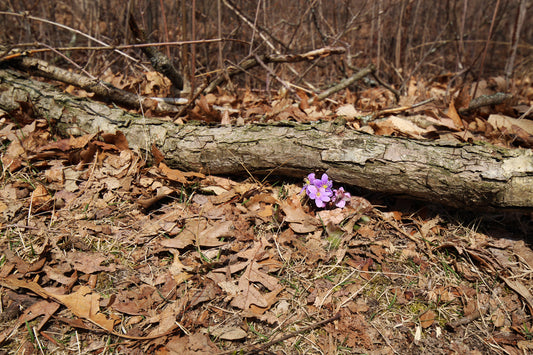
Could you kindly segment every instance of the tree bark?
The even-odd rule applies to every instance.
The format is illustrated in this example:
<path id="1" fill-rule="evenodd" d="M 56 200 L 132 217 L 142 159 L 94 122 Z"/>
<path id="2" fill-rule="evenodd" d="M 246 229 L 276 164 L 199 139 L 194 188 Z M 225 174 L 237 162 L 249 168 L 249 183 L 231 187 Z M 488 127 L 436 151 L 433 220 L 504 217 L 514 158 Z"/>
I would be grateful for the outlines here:
<path id="1" fill-rule="evenodd" d="M 155 119 L 145 118 L 86 99 L 77 98 L 62 92 L 49 84 L 32 80 L 12 70 L 0 70 L 0 108 L 8 112 L 18 109 L 21 102 L 29 102 L 37 113 L 56 122 L 58 131 L 66 135 L 78 135 L 102 130 L 108 132 L 123 131 L 131 147 L 149 151 L 152 143 L 160 149 L 170 166 L 212 174 L 227 174 L 266 173 L 302 177 L 317 169 L 324 170 L 337 184 L 352 185 L 374 191 L 408 196 L 455 207 L 486 210 L 503 209 L 533 210 L 533 151 L 523 149 L 508 149 L 485 144 L 464 144 L 414 140 L 371 135 L 347 129 L 342 122 L 318 122 L 305 124 L 286 122 L 266 125 L 258 124 L 235 126 L 179 125 Z"/>

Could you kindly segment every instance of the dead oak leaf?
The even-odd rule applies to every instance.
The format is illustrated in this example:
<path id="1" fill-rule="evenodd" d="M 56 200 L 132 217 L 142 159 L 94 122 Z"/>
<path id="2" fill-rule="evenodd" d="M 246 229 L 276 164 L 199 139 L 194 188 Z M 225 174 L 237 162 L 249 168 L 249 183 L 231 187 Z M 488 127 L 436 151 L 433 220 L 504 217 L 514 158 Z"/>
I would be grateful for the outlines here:
<path id="1" fill-rule="evenodd" d="M 464 129 L 464 125 L 461 118 L 458 113 L 455 106 L 454 100 L 451 100 L 449 105 L 449 109 L 447 115 L 448 117 L 452 119 L 455 125 L 459 130 Z"/>
<path id="2" fill-rule="evenodd" d="M 89 274 L 100 271 L 105 271 L 112 272 L 116 271 L 116 267 L 114 265 L 104 266 L 99 265 L 107 259 L 105 256 L 94 253 L 92 254 L 74 251 L 67 253 L 67 259 L 73 267 L 75 269 L 86 274 Z"/>
<path id="3" fill-rule="evenodd" d="M 433 310 L 429 310 L 425 312 L 419 317 L 421 327 L 423 328 L 427 328 L 433 324 L 436 319 L 436 314 Z"/>
<path id="4" fill-rule="evenodd" d="M 101 296 L 97 293 L 91 293 L 91 289 L 86 286 L 81 286 L 76 292 L 65 295 L 55 294 L 51 293 L 50 295 L 71 310 L 72 313 L 77 316 L 88 320 L 106 330 L 113 333 L 113 328 L 116 320 L 107 318 L 104 314 L 100 312 L 99 302 Z"/>
<path id="5" fill-rule="evenodd" d="M 220 239 L 222 238 L 234 236 L 234 229 L 233 222 L 227 221 L 209 226 L 205 220 L 192 220 L 194 221 L 187 222 L 181 233 L 174 238 L 161 240 L 160 244 L 165 247 L 180 249 L 190 245 L 194 245 L 195 241 L 201 246 L 208 247 L 214 247 L 223 245 L 228 242 Z"/>
<path id="6" fill-rule="evenodd" d="M 255 241 L 254 244 L 251 248 L 242 250 L 237 253 L 237 256 L 240 258 L 247 259 L 248 261 L 253 260 L 262 260 L 265 254 L 266 247 L 272 246 L 264 236 L 259 241 Z"/>
<path id="7" fill-rule="evenodd" d="M 38 184 L 33 192 L 32 191 L 31 198 L 32 204 L 35 206 L 41 206 L 45 204 L 51 200 L 52 198 L 48 192 L 45 186 L 41 184 Z"/>
<path id="8" fill-rule="evenodd" d="M 148 336 L 151 337 L 166 333 L 173 330 L 178 327 L 176 320 L 179 314 L 182 310 L 183 305 L 179 302 L 174 302 L 168 304 L 158 316 L 150 318 L 150 322 L 155 322 L 156 320 L 159 322 L 158 326 L 153 329 Z"/>
<path id="9" fill-rule="evenodd" d="M 213 272 L 218 273 L 224 273 L 228 272 L 231 274 L 238 272 L 244 269 L 248 266 L 249 262 L 250 261 L 244 261 L 246 262 L 241 262 L 233 264 L 213 270 Z"/>
<path id="10" fill-rule="evenodd" d="M 238 340 L 243 339 L 247 337 L 247 334 L 242 328 L 238 327 L 228 326 L 226 327 L 218 328 L 211 330 L 210 329 L 210 334 L 213 336 L 223 340 Z"/>
<path id="11" fill-rule="evenodd" d="M 255 305 L 251 305 L 250 308 L 250 312 L 255 316 L 260 316 L 264 314 L 269 308 L 279 300 L 278 295 L 283 289 L 284 291 L 284 287 L 279 287 L 279 288 L 275 290 L 264 295 L 263 296 L 267 301 L 269 306 L 265 307 L 260 307 Z"/>
<path id="12" fill-rule="evenodd" d="M 318 218 L 322 221 L 324 225 L 332 224 L 333 225 L 339 225 L 346 217 L 346 213 L 344 213 L 343 209 L 339 208 L 336 208 L 332 210 L 324 210 L 317 212 L 317 214 Z"/>
<path id="13" fill-rule="evenodd" d="M 50 279 L 58 282 L 68 287 L 72 287 L 77 280 L 78 279 L 77 272 L 76 272 L 71 276 L 66 276 L 64 272 L 63 271 L 48 265 L 43 266 L 43 270 Z"/>
<path id="14" fill-rule="evenodd" d="M 253 261 L 245 273 L 248 280 L 252 282 L 259 282 L 264 286 L 271 291 L 276 290 L 280 288 L 278 281 L 278 279 L 263 272 L 259 270 L 260 266 L 257 262 Z"/>
<path id="15" fill-rule="evenodd" d="M 220 351 L 210 339 L 208 335 L 199 333 L 195 333 L 190 335 L 178 337 L 178 336 L 173 337 L 165 346 L 162 350 L 167 351 L 168 354 L 213 354 Z"/>
<path id="16" fill-rule="evenodd" d="M 243 282 L 239 282 L 239 286 L 240 292 L 234 298 L 231 302 L 231 306 L 246 310 L 253 304 L 260 307 L 268 307 L 268 302 L 258 290 L 254 286 L 244 279 Z"/>
<path id="17" fill-rule="evenodd" d="M 234 229 L 232 221 L 227 221 L 220 223 L 218 223 L 206 229 L 199 233 L 198 238 L 198 242 L 199 246 L 214 247 L 223 245 L 227 243 L 226 241 L 221 241 L 221 238 L 233 236 L 233 231 Z"/>
<path id="18" fill-rule="evenodd" d="M 294 202 L 295 198 L 284 201 L 280 204 L 280 206 L 285 215 L 285 222 L 288 222 L 290 227 L 294 232 L 303 234 L 312 232 L 316 230 L 320 226 L 320 222 L 316 219 L 312 217 L 305 212 L 300 204 L 295 201 Z"/>
<path id="19" fill-rule="evenodd" d="M 42 300 L 35 303 L 28 308 L 19 318 L 14 326 L 10 328 L 3 331 L 0 335 L 0 345 L 23 324 L 43 315 L 44 317 L 39 324 L 36 329 L 40 330 L 42 327 L 57 310 L 60 306 L 58 303 Z"/>
<path id="20" fill-rule="evenodd" d="M 140 340 L 152 339 L 162 336 L 162 334 L 149 337 L 140 337 L 130 336 L 120 333 L 114 332 L 113 327 L 116 320 L 107 318 L 105 315 L 99 312 L 99 305 L 100 295 L 96 293 L 91 294 L 91 289 L 86 286 L 80 287 L 75 293 L 67 295 L 58 294 L 42 287 L 35 282 L 31 281 L 20 280 L 11 276 L 9 277 L 0 277 L 0 285 L 7 287 L 14 290 L 21 288 L 29 289 L 45 299 L 52 298 L 61 303 L 70 309 L 72 313 L 87 320 L 101 328 L 108 331 L 116 336 L 124 338 Z M 61 320 L 73 326 L 88 329 L 81 321 L 62 318 Z"/>
<path id="21" fill-rule="evenodd" d="M 247 311 L 253 305 L 264 309 L 269 307 L 275 302 L 275 298 L 277 294 L 282 288 L 277 279 L 259 270 L 260 266 L 254 261 L 247 266 L 247 268 L 239 279 L 238 285 L 239 291 L 232 301 L 231 305 Z M 268 298 L 264 295 L 255 287 L 254 282 L 262 284 L 263 286 L 272 291 L 273 298 Z"/>
<path id="22" fill-rule="evenodd" d="M 195 219 L 187 221 L 181 232 L 175 238 L 169 239 L 164 239 L 160 241 L 160 244 L 165 247 L 171 248 L 180 249 L 184 248 L 190 245 L 194 245 L 196 235 L 206 229 L 208 223 L 203 219 Z"/>
<path id="23" fill-rule="evenodd" d="M 285 222 L 303 223 L 309 223 L 318 226 L 319 222 L 314 218 L 308 215 L 303 209 L 301 205 L 296 203 L 293 197 L 292 201 L 287 200 L 281 202 L 280 206 L 285 215 Z"/>
<path id="24" fill-rule="evenodd" d="M 250 308 L 250 305 L 254 304 L 260 307 L 268 307 L 268 302 L 263 296 L 260 292 L 250 280 L 250 277 L 252 269 L 252 263 L 250 263 L 247 268 L 243 274 L 239 279 L 238 284 L 239 291 L 236 295 L 231 302 L 231 306 L 246 310 Z"/>

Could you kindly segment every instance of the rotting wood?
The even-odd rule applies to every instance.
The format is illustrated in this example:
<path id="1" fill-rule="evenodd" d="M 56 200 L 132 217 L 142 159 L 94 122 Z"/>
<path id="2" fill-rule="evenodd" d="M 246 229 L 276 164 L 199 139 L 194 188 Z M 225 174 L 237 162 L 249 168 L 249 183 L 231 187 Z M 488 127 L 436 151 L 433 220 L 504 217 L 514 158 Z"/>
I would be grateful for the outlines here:
<path id="1" fill-rule="evenodd" d="M 18 109 L 21 102 L 30 102 L 36 113 L 56 122 L 58 130 L 65 135 L 77 135 L 100 131 L 113 132 L 120 130 L 125 134 L 132 148 L 139 148 L 149 152 L 153 142 L 165 156 L 169 166 L 212 174 L 244 174 L 248 171 L 257 174 L 273 172 L 278 175 L 301 177 L 316 169 L 325 170 L 334 181 L 380 192 L 404 195 L 461 208 L 533 210 L 533 151 L 523 149 L 509 149 L 486 145 L 476 145 L 416 140 L 370 135 L 348 129 L 340 122 L 319 122 L 304 124 L 289 122 L 262 125 L 258 124 L 239 126 L 178 125 L 160 120 L 145 118 L 83 98 L 77 98 L 63 92 L 49 84 L 32 80 L 12 70 L 0 70 L 0 108 L 8 112 Z"/>

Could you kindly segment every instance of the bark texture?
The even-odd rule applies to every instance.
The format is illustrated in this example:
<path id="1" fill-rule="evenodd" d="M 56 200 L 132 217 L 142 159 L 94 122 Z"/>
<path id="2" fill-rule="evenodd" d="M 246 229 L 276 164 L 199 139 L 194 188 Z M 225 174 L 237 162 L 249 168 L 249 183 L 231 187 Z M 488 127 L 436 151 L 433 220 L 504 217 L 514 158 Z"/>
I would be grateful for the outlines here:
<path id="1" fill-rule="evenodd" d="M 370 135 L 347 129 L 342 122 L 320 122 L 305 124 L 287 122 L 267 125 L 213 126 L 188 124 L 180 125 L 142 117 L 86 99 L 77 98 L 63 92 L 46 83 L 35 81 L 10 70 L 0 70 L 0 108 L 8 112 L 19 108 L 20 102 L 30 102 L 38 113 L 57 122 L 57 127 L 64 135 L 77 135 L 102 130 L 108 132 L 123 131 L 132 147 L 148 151 L 153 142 L 161 150 L 170 166 L 212 174 L 266 173 L 273 171 L 278 174 L 302 177 L 316 169 L 325 170 L 336 183 L 353 185 L 375 191 L 404 195 L 461 208 L 506 209 L 520 209 L 533 210 L 533 154 L 531 150 L 502 148 L 484 144 L 476 145 L 413 140 Z"/>

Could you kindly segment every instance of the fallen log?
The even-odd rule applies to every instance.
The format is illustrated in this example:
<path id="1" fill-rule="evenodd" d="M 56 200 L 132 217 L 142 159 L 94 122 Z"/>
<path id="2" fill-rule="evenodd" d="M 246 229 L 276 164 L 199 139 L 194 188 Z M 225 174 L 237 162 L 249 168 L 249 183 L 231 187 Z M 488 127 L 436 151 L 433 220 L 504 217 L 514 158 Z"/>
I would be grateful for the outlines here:
<path id="1" fill-rule="evenodd" d="M 199 171 L 210 174 L 274 173 L 280 175 L 303 177 L 316 169 L 323 170 L 337 183 L 385 193 L 405 195 L 455 207 L 486 210 L 503 209 L 533 210 L 533 151 L 523 149 L 508 149 L 485 144 L 465 144 L 415 140 L 371 135 L 351 130 L 335 122 L 257 124 L 238 126 L 213 126 L 193 124 L 178 125 L 160 120 L 146 118 L 84 98 L 78 98 L 65 93 L 49 84 L 32 80 L 28 77 L 12 70 L 0 70 L 0 108 L 8 112 L 18 109 L 22 102 L 30 102 L 35 112 L 56 122 L 57 128 L 63 135 L 78 135 L 100 131 L 113 132 L 120 130 L 125 134 L 131 147 L 149 151 L 152 144 L 156 145 L 165 156 L 168 165 L 181 169 Z"/>

